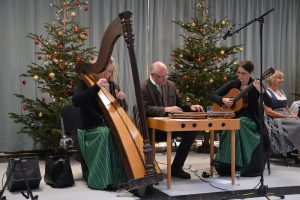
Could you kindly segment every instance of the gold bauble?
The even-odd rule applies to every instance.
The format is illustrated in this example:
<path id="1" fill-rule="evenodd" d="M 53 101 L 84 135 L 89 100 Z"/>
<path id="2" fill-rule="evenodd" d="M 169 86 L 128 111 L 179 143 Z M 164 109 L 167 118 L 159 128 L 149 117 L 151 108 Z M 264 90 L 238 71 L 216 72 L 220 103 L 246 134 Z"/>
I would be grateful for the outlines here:
<path id="1" fill-rule="evenodd" d="M 78 14 L 74 11 L 72 11 L 71 14 L 72 17 L 74 17 Z"/>
<path id="2" fill-rule="evenodd" d="M 32 77 L 34 81 L 36 81 L 40 78 L 38 77 L 40 76 L 36 75 Z"/>
<path id="3" fill-rule="evenodd" d="M 190 101 L 190 97 L 186 97 L 186 101 L 189 102 Z"/>
<path id="4" fill-rule="evenodd" d="M 240 51 L 242 52 L 244 50 L 241 46 Z"/>
<path id="5" fill-rule="evenodd" d="M 38 116 L 41 117 L 43 116 L 43 113 L 41 112 L 39 112 Z"/>
<path id="6" fill-rule="evenodd" d="M 210 78 L 209 83 L 213 83 L 214 81 L 215 80 L 211 79 Z"/>
<path id="7" fill-rule="evenodd" d="M 221 50 L 220 54 L 221 52 L 221 55 L 224 55 L 225 51 L 224 53 L 224 50 Z"/>
<path id="8" fill-rule="evenodd" d="M 52 71 L 51 74 L 50 72 L 48 76 L 51 78 L 54 78 L 55 76 L 55 75 Z"/>

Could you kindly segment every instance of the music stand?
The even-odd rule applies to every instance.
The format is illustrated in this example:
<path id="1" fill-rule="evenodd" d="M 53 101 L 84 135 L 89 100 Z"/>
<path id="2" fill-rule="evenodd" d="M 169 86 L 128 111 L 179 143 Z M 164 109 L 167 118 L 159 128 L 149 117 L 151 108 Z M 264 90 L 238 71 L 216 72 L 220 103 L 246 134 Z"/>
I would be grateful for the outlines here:
<path id="1" fill-rule="evenodd" d="M 22 190 L 20 191 L 23 196 L 27 199 L 31 198 L 31 200 L 38 200 L 38 195 L 34 196 L 33 195 L 32 191 L 29 185 L 27 176 L 24 169 L 22 162 L 23 158 L 15 158 L 14 160 L 13 158 L 12 168 L 9 173 L 7 177 L 7 179 L 0 193 L 0 200 L 6 200 L 6 196 L 3 196 L 5 190 L 7 186 L 9 180 L 10 180 L 17 165 L 18 163 L 21 167 L 21 169 L 24 179 L 25 179 L 26 189 L 27 190 L 26 193 L 23 191 Z"/>
<path id="2" fill-rule="evenodd" d="M 260 110 L 259 108 L 260 134 L 260 142 L 261 164 L 262 164 L 260 173 L 261 173 L 260 185 L 257 191 L 257 193 L 254 193 L 249 195 L 249 193 L 244 195 L 243 194 L 239 195 L 236 192 L 236 195 L 230 197 L 222 198 L 225 199 L 245 198 L 260 197 L 266 197 L 268 200 L 268 186 L 264 184 L 264 174 L 263 176 L 264 167 L 263 156 L 264 158 L 263 145 L 263 136 L 264 132 L 263 127 L 264 122 L 263 115 L 263 85 L 261 82 L 260 87 L 260 91 L 259 104 Z M 260 80 L 263 80 L 262 76 L 263 70 L 263 53 L 262 55 L 263 49 L 263 45 L 262 41 L 263 37 L 263 32 L 264 16 L 274 11 L 274 8 L 268 11 L 259 17 L 256 18 L 245 24 L 245 25 L 233 32 L 227 31 L 223 38 L 224 40 L 228 37 L 230 37 L 234 34 L 237 33 L 249 25 L 257 21 L 260 23 Z M 277 195 L 272 193 L 272 195 L 277 196 L 278 196 L 282 199 L 284 199 L 284 195 Z"/>

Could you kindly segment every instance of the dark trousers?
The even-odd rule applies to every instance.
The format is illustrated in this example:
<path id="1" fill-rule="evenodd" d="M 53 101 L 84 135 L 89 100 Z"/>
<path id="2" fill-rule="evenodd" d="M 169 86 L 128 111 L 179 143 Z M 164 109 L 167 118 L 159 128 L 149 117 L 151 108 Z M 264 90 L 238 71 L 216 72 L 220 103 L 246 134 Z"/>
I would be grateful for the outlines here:
<path id="1" fill-rule="evenodd" d="M 191 147 L 194 142 L 197 135 L 197 133 L 195 132 L 172 132 L 172 139 L 174 138 L 181 137 L 182 139 L 180 144 L 178 148 L 174 159 L 172 164 L 172 168 L 177 169 L 182 168 L 187 157 Z M 159 130 L 156 130 L 155 139 L 156 142 L 165 142 L 167 137 L 166 138 L 167 133 Z M 152 132 L 150 131 L 149 130 L 149 135 L 151 139 L 151 136 Z"/>

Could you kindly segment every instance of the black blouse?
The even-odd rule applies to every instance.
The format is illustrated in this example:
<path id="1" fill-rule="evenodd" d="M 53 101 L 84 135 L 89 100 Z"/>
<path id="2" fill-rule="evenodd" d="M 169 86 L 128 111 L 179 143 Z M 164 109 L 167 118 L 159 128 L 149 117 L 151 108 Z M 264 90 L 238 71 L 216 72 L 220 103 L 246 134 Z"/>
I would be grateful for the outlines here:
<path id="1" fill-rule="evenodd" d="M 96 84 L 95 83 L 92 87 L 88 87 L 84 82 L 85 81 L 81 81 L 76 85 L 75 89 L 72 101 L 73 101 L 73 105 L 76 107 L 80 107 L 81 113 L 81 117 L 82 121 L 80 126 L 79 127 L 79 128 L 84 129 L 89 129 L 97 127 L 104 124 L 105 120 L 101 109 L 97 101 L 98 97 L 98 92 L 100 91 L 100 87 Z M 115 97 L 115 90 L 119 91 L 119 87 L 113 81 L 109 81 L 111 94 Z M 128 106 L 127 105 L 126 101 L 124 100 L 117 99 L 118 103 L 127 111 Z"/>
<path id="2" fill-rule="evenodd" d="M 245 95 L 245 102 L 247 102 L 247 106 L 246 104 L 240 111 L 235 112 L 236 117 L 246 116 L 251 117 L 258 125 L 259 123 L 259 104 L 258 102 L 260 93 L 254 88 L 251 88 Z M 223 104 L 222 101 L 223 96 L 225 96 L 231 89 L 235 88 L 240 90 L 241 88 L 241 84 L 240 80 L 236 79 L 237 80 L 232 80 L 228 82 L 215 91 L 210 97 L 212 101 L 221 105 Z M 248 84 L 248 85 L 254 81 L 251 77 L 248 83 Z"/>

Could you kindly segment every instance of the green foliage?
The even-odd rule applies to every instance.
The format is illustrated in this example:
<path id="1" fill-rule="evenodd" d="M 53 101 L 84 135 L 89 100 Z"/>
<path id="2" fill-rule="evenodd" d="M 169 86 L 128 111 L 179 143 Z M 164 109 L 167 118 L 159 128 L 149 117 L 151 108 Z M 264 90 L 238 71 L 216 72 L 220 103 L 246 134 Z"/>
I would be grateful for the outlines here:
<path id="1" fill-rule="evenodd" d="M 18 93 L 14 95 L 21 100 L 23 110 L 21 114 L 13 113 L 8 113 L 15 123 L 19 123 L 23 125 L 19 132 L 31 136 L 35 142 L 39 142 L 48 147 L 53 148 L 58 148 L 61 135 L 61 111 L 63 106 L 70 103 L 73 92 L 75 82 L 77 81 L 78 77 L 74 70 L 75 66 L 77 62 L 90 62 L 95 54 L 94 48 L 85 48 L 88 32 L 88 28 L 80 26 L 75 20 L 78 11 L 83 10 L 88 12 L 88 5 L 86 2 L 82 3 L 78 0 L 68 1 L 63 0 L 56 4 L 50 4 L 56 9 L 56 20 L 52 23 L 45 23 L 45 28 L 46 36 L 30 33 L 28 35 L 34 42 L 38 49 L 35 53 L 38 61 L 28 65 L 26 73 L 19 76 L 32 79 L 39 90 L 40 95 L 36 94 L 36 98 L 32 99 Z M 27 84 L 27 80 L 21 81 L 25 87 Z"/>
<path id="2" fill-rule="evenodd" d="M 224 46 L 221 42 L 224 32 L 233 28 L 232 22 L 225 18 L 219 21 L 210 18 L 207 14 L 208 13 L 206 7 L 200 4 L 196 7 L 199 17 L 190 19 L 192 20 L 186 23 L 178 21 L 173 22 L 181 27 L 184 33 L 180 36 L 183 38 L 183 44 L 181 48 L 178 48 L 172 51 L 173 63 L 171 65 L 174 69 L 174 73 L 170 74 L 170 79 L 174 81 L 177 87 L 187 102 L 194 104 L 211 105 L 211 101 L 208 99 L 211 93 L 227 81 L 235 77 L 236 71 L 236 59 L 229 60 L 228 56 L 234 54 L 238 53 L 243 50 L 242 45 Z"/>

